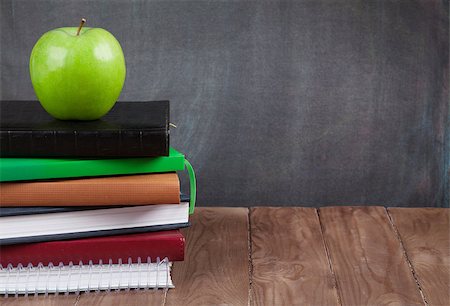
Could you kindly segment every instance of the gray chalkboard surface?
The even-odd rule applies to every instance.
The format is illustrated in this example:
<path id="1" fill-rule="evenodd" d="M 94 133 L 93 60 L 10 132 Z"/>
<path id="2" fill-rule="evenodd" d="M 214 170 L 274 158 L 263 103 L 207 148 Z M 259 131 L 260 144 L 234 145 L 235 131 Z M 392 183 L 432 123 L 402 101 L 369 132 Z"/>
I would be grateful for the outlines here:
<path id="1" fill-rule="evenodd" d="M 89 26 L 106 28 L 115 35 L 124 49 L 128 74 L 120 100 L 171 100 L 172 120 L 179 128 L 172 133 L 172 144 L 187 154 L 196 169 L 198 177 L 198 203 L 205 206 L 274 205 L 350 205 L 425 206 L 448 206 L 448 90 L 449 26 L 447 1 L 410 0 L 346 1 L 323 0 L 221 1 L 192 0 L 176 1 L 117 1 L 1 0 L 1 99 L 35 99 L 28 72 L 28 59 L 34 43 L 47 30 L 63 26 L 77 26 L 81 17 L 87 18 Z"/>

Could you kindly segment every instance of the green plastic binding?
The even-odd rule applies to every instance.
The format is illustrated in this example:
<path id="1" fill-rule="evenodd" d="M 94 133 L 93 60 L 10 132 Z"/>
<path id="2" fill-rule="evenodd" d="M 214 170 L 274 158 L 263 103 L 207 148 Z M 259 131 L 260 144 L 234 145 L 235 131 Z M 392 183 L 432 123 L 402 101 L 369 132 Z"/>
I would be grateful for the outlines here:
<path id="1" fill-rule="evenodd" d="M 190 184 L 190 202 L 189 213 L 191 214 L 194 212 L 196 199 L 196 179 L 194 170 L 192 166 L 188 160 L 186 158 L 185 160 L 185 165 L 188 172 Z"/>

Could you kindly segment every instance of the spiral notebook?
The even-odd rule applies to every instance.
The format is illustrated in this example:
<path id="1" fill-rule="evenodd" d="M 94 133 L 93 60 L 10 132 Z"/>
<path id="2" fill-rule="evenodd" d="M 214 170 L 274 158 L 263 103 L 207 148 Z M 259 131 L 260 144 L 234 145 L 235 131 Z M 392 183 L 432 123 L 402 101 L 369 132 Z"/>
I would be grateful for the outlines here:
<path id="1" fill-rule="evenodd" d="M 90 261 L 87 265 L 82 263 L 56 266 L 50 265 L 29 266 L 25 267 L 21 266 L 13 267 L 10 265 L 6 267 L 0 267 L 0 294 L 5 295 L 18 295 L 60 293 L 74 293 L 94 291 L 104 291 L 126 289 L 169 288 L 174 288 L 171 278 L 170 272 L 172 263 L 165 258 L 161 261 L 158 257 L 153 263 L 149 257 L 145 262 L 138 261 L 134 263 L 130 260 L 126 263 L 120 262 L 117 264 L 108 263 L 104 264 L 101 262 L 94 264 Z"/>

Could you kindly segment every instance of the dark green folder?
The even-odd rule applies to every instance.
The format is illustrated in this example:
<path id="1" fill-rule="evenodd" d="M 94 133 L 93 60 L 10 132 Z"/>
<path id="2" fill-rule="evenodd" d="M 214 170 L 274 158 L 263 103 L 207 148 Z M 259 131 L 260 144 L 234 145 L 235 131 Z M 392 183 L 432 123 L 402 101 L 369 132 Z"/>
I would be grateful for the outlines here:
<path id="1" fill-rule="evenodd" d="M 170 172 L 188 170 L 190 181 L 190 210 L 192 214 L 195 205 L 196 193 L 196 187 L 195 174 L 192 167 L 183 154 L 170 147 L 169 156 L 142 158 L 97 159 L 77 159 L 55 158 L 0 158 L 0 182 L 6 182 L 32 180 L 68 178 L 99 176 L 151 173 Z"/>

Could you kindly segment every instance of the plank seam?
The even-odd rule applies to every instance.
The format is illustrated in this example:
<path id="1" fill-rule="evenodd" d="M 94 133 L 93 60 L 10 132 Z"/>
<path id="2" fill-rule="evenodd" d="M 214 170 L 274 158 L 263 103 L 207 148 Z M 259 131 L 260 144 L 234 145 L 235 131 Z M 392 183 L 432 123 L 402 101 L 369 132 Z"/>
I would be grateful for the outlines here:
<path id="1" fill-rule="evenodd" d="M 418 288 L 419 291 L 425 305 L 429 306 L 429 304 L 422 289 L 422 287 L 420 283 L 417 275 L 410 259 L 405 248 L 399 232 L 389 211 L 386 207 L 385 211 L 387 215 L 388 219 L 396 237 L 399 242 L 403 255 L 407 263 Z"/>
<path id="2" fill-rule="evenodd" d="M 315 209 L 317 218 L 318 218 L 320 228 L 320 232 L 325 250 L 326 255 L 329 267 L 333 280 L 333 284 L 336 290 L 337 299 L 338 305 L 342 306 L 342 301 L 340 289 L 338 286 L 336 275 L 334 271 L 331 256 L 327 242 L 324 235 L 324 228 L 321 217 L 320 216 L 320 209 Z"/>
<path id="3" fill-rule="evenodd" d="M 249 282 L 248 301 L 248 306 L 252 305 L 252 293 L 253 287 L 252 289 L 253 278 L 253 274 L 252 249 L 252 229 L 251 216 L 252 208 L 248 208 L 248 215 L 247 213 L 248 219 L 248 223 L 247 221 L 248 227 L 248 270 L 249 268 L 248 275 Z"/>
<path id="4" fill-rule="evenodd" d="M 76 306 L 77 306 L 81 298 L 81 294 L 78 294 L 76 299 L 75 300 L 73 305 Z"/>
<path id="5" fill-rule="evenodd" d="M 170 290 L 166 289 L 164 291 L 164 296 L 162 302 L 162 306 L 166 305 L 168 291 Z"/>

